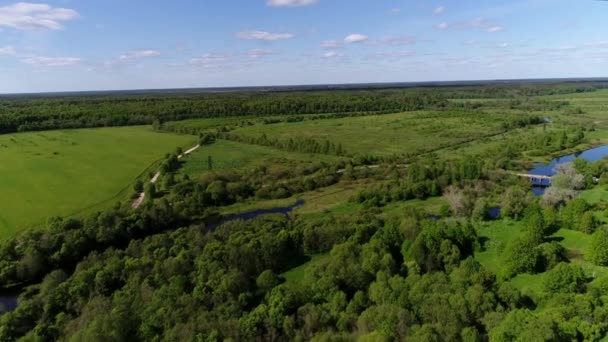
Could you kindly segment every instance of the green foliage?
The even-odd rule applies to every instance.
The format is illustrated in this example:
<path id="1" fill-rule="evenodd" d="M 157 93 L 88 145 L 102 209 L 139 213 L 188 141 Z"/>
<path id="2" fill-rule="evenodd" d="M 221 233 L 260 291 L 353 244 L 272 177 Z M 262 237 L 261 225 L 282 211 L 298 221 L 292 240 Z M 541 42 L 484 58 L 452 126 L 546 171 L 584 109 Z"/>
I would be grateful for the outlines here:
<path id="1" fill-rule="evenodd" d="M 598 229 L 593 235 L 591 242 L 587 251 L 586 250 L 585 258 L 596 265 L 607 266 L 608 264 L 608 233 L 605 228 Z"/>
<path id="2" fill-rule="evenodd" d="M 472 219 L 480 221 L 484 221 L 489 219 L 490 212 L 490 206 L 486 198 L 479 198 L 475 203 L 471 216 Z"/>
<path id="3" fill-rule="evenodd" d="M 444 270 L 448 270 L 458 264 L 460 260 L 472 255 L 477 243 L 477 235 L 474 228 L 469 223 L 448 223 L 445 221 L 426 221 L 421 232 L 412 244 L 409 253 L 419 266 L 426 271 Z"/>
<path id="4" fill-rule="evenodd" d="M 539 270 L 540 262 L 540 255 L 539 251 L 536 247 L 538 246 L 536 237 L 529 234 L 526 234 L 513 240 L 506 247 L 504 253 L 504 258 L 506 274 L 508 276 L 512 276 L 521 273 L 533 273 Z"/>
<path id="5" fill-rule="evenodd" d="M 584 271 L 580 266 L 565 263 L 561 263 L 549 271 L 548 271 L 544 281 L 544 287 L 547 292 L 554 293 L 574 293 L 583 292 L 585 289 L 586 277 Z"/>
<path id="6" fill-rule="evenodd" d="M 0 340 L 173 341 L 350 341 L 356 339 L 372 341 L 508 341 L 599 340 L 607 335 L 606 281 L 601 277 L 587 287 L 584 269 L 600 276 L 606 271 L 577 258 L 578 252 L 589 243 L 588 257 L 602 261 L 608 244 L 608 234 L 601 228 L 591 237 L 578 231 L 559 229 L 563 227 L 590 232 L 597 226 L 591 208 L 576 200 L 559 210 L 554 206 L 542 208 L 520 187 L 509 188 L 517 181 L 491 169 L 516 166 L 517 158 L 574 146 L 586 138 L 582 129 L 518 129 L 539 123 L 546 111 L 569 108 L 566 100 L 510 98 L 516 95 L 571 91 L 590 91 L 596 88 L 578 84 L 561 87 L 532 86 L 365 91 L 250 94 L 194 94 L 146 99 L 149 115 L 136 111 L 122 117 L 135 121 L 153 118 L 155 129 L 196 133 L 203 147 L 182 167 L 179 148 L 160 162 L 162 174 L 156 195 L 142 177 L 133 190 L 145 189 L 150 200 L 136 211 L 125 205 L 81 219 L 49 219 L 46 231 L 33 230 L 0 243 L 0 286 L 24 285 L 17 309 L 0 317 Z M 327 191 L 313 191 L 339 183 L 330 189 L 348 189 L 351 195 L 367 183 L 374 184 L 355 195 L 351 202 L 324 212 L 300 212 L 290 215 L 265 215 L 249 221 L 237 220 L 215 225 L 219 214 L 289 202 L 293 199 L 260 203 L 255 200 L 287 198 L 299 194 L 322 201 Z M 479 128 L 489 135 L 513 129 L 517 134 L 500 135 L 463 147 L 478 152 L 482 146 L 498 146 L 473 155 L 458 155 L 458 148 L 420 155 L 448 145 L 480 139 Z M 135 96 L 79 123 L 95 125 L 101 117 L 114 125 L 112 109 L 127 108 L 142 98 Z M 488 201 L 503 200 L 503 215 L 509 219 L 487 222 Z M 199 116 L 234 116 L 238 110 L 251 116 L 172 123 L 165 120 Z M 231 136 L 292 151 L 313 152 L 315 156 L 217 139 Z M 432 109 L 376 117 L 354 109 L 373 108 L 383 113 L 396 109 Z M 53 124 L 62 125 L 71 122 L 73 106 L 88 106 L 76 101 L 65 104 L 67 114 Z M 587 177 L 603 169 L 576 160 L 576 169 Z M 457 101 L 475 96 L 497 96 L 509 100 Z M 431 220 L 427 213 L 436 213 L 448 201 L 452 209 L 441 209 L 444 218 Z M 361 149 L 371 138 L 379 141 L 364 148 L 380 150 L 381 158 Z M 42 117 L 23 129 L 42 128 L 48 123 Z M 360 154 L 348 162 L 333 162 L 343 154 Z M 522 112 L 537 111 L 542 116 L 503 112 L 506 107 Z M 313 136 L 302 136 L 303 128 L 316 127 Z M 570 119 L 561 115 L 559 125 L 567 126 Z M 331 195 L 347 201 L 343 191 Z M 277 116 L 255 118 L 266 111 Z M 544 274 L 511 276 L 550 270 Z"/>
<path id="7" fill-rule="evenodd" d="M 156 130 L 165 128 L 165 122 L 195 118 L 205 118 L 247 116 L 266 116 L 270 115 L 289 116 L 296 114 L 314 114 L 364 112 L 394 112 L 446 106 L 446 100 L 438 94 L 413 93 L 407 90 L 375 91 L 324 91 L 259 93 L 255 92 L 242 92 L 233 94 L 197 93 L 168 94 L 116 95 L 33 97 L 13 97 L 3 98 L 0 107 L 0 133 L 55 129 L 152 124 Z"/>
<path id="8" fill-rule="evenodd" d="M 521 218 L 523 216 L 525 208 L 527 207 L 527 198 L 526 191 L 519 187 L 509 187 L 504 195 L 502 204 L 501 209 L 501 215 L 512 218 L 517 219 Z"/>

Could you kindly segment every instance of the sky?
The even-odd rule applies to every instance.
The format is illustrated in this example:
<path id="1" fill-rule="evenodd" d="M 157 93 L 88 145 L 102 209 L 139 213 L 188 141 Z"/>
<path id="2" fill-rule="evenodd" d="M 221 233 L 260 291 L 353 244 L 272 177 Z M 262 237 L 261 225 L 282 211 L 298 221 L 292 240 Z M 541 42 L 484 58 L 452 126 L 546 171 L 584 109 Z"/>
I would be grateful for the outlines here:
<path id="1" fill-rule="evenodd" d="M 0 93 L 170 88 L 431 81 L 579 77 L 607 77 L 608 71 L 608 1 L 590 0 L 228 0 L 60 0 L 37 2 L 19 2 L 0 0 Z"/>

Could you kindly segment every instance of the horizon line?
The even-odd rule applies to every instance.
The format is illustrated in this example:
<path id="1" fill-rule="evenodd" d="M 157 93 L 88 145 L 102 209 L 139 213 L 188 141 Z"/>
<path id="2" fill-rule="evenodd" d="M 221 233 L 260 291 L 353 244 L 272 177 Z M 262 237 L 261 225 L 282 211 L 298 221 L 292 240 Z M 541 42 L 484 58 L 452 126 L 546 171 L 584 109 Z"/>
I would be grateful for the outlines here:
<path id="1" fill-rule="evenodd" d="M 560 78 L 530 78 L 482 79 L 460 80 L 422 81 L 354 83 L 332 83 L 322 84 L 312 83 L 276 85 L 246 86 L 189 87 L 165 88 L 142 88 L 120 89 L 81 90 L 29 92 L 0 93 L 0 97 L 25 96 L 50 96 L 73 95 L 107 95 L 121 93 L 142 94 L 159 93 L 170 93 L 177 92 L 184 93 L 189 91 L 197 93 L 226 93 L 244 91 L 262 92 L 283 91 L 287 92 L 291 91 L 352 90 L 398 88 L 474 86 L 476 85 L 529 83 L 556 83 L 563 82 L 567 83 L 588 82 L 608 82 L 608 77 L 564 77 Z"/>

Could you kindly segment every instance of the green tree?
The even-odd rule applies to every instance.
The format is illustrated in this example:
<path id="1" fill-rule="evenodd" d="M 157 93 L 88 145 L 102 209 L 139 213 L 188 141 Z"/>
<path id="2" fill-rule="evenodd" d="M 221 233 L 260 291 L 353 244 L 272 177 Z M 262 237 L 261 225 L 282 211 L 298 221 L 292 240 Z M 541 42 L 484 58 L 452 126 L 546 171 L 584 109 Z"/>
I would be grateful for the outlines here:
<path id="1" fill-rule="evenodd" d="M 581 231 L 588 234 L 592 234 L 595 230 L 596 226 L 596 223 L 592 212 L 590 211 L 586 211 L 582 216 L 580 220 L 579 229 Z"/>
<path id="2" fill-rule="evenodd" d="M 581 266 L 561 263 L 547 273 L 544 282 L 544 287 L 547 292 L 554 293 L 574 293 L 583 292 L 585 288 L 586 278 L 584 271 Z"/>
<path id="3" fill-rule="evenodd" d="M 149 200 L 153 200 L 157 195 L 156 186 L 154 183 L 148 182 L 145 186 L 145 191 L 146 199 Z"/>
<path id="4" fill-rule="evenodd" d="M 260 289 L 264 291 L 268 291 L 277 285 L 281 282 L 280 278 L 271 270 L 266 270 L 260 274 L 257 278 L 256 280 L 256 284 Z"/>
<path id="5" fill-rule="evenodd" d="M 140 193 L 144 191 L 144 186 L 143 182 L 139 179 L 137 179 L 133 187 L 134 191 L 139 194 Z"/>
<path id="6" fill-rule="evenodd" d="M 504 252 L 504 258 L 507 276 L 511 276 L 522 273 L 533 273 L 538 270 L 540 258 L 540 254 L 537 248 L 538 244 L 537 238 L 529 234 L 524 234 L 524 235 L 511 241 L 507 246 Z"/>
<path id="7" fill-rule="evenodd" d="M 608 233 L 605 228 L 601 228 L 594 233 L 586 254 L 586 259 L 590 261 L 596 265 L 604 266 L 608 266 Z"/>
<path id="8" fill-rule="evenodd" d="M 504 195 L 502 205 L 501 211 L 501 215 L 512 218 L 517 219 L 521 218 L 527 205 L 526 195 L 526 191 L 519 187 L 510 187 Z"/>
<path id="9" fill-rule="evenodd" d="M 472 212 L 472 219 L 476 220 L 483 221 L 487 220 L 489 217 L 490 206 L 489 205 L 487 199 L 483 198 L 479 198 L 476 202 L 474 208 Z"/>

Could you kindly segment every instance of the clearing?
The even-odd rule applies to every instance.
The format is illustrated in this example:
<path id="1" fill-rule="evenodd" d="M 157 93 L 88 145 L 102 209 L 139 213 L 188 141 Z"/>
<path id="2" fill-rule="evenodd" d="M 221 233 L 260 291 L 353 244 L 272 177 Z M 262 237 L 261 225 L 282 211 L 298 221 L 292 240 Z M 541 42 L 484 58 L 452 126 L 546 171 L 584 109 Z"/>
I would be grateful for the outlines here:
<path id="1" fill-rule="evenodd" d="M 66 130 L 0 135 L 0 186 L 2 193 L 0 200 L 0 239 L 12 235 L 21 230 L 43 225 L 50 216 L 70 216 L 105 208 L 127 193 L 135 179 L 147 171 L 168 152 L 173 151 L 177 146 L 188 147 L 193 145 L 195 139 L 191 136 L 162 133 L 156 133 L 148 127 L 130 127 Z"/>

